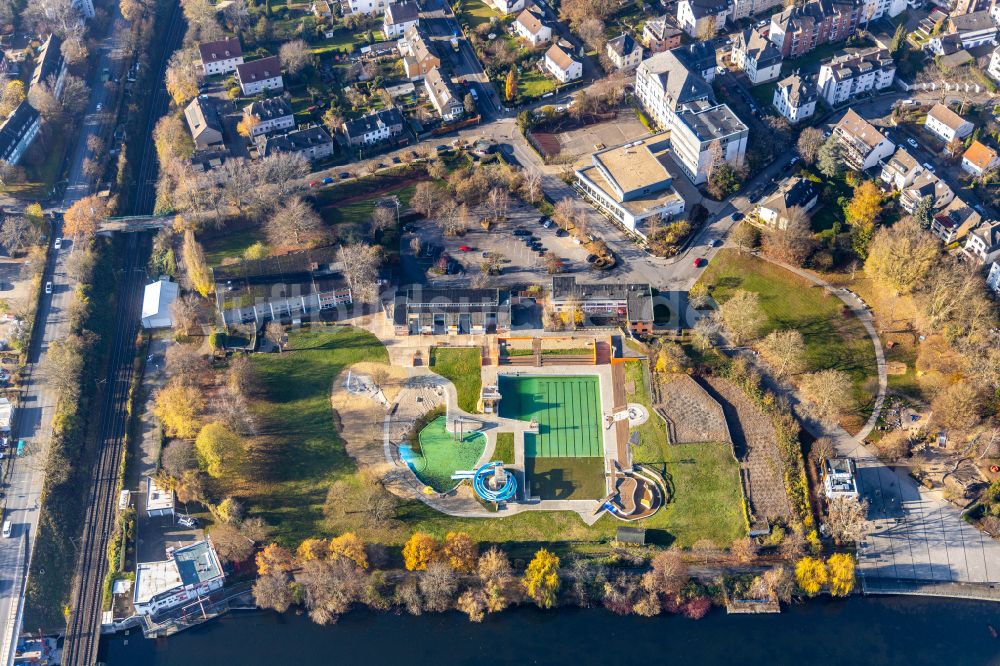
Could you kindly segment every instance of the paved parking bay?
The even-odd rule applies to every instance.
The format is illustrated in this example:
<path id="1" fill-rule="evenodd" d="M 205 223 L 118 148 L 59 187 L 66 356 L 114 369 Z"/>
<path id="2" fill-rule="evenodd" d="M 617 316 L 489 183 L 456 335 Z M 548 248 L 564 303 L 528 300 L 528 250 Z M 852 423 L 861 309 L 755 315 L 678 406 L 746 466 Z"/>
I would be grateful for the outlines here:
<path id="1" fill-rule="evenodd" d="M 921 487 L 900 468 L 889 468 L 875 461 L 858 460 L 859 490 L 870 503 L 869 518 L 874 522 L 875 531 L 859 549 L 859 571 L 865 579 L 893 579 L 975 583 L 1000 582 L 1000 543 L 991 539 L 963 520 L 957 510 Z"/>
<path id="2" fill-rule="evenodd" d="M 546 284 L 551 278 L 545 266 L 544 258 L 529 248 L 523 240 L 512 233 L 515 228 L 521 227 L 539 239 L 544 249 L 553 252 L 566 263 L 566 274 L 580 274 L 581 279 L 589 279 L 586 275 L 597 275 L 586 262 L 587 252 L 582 246 L 575 244 L 570 236 L 557 236 L 558 230 L 554 224 L 547 230 L 538 223 L 541 216 L 535 208 L 525 205 L 512 206 L 506 221 L 494 226 L 487 232 L 476 224 L 462 237 L 445 237 L 437 223 L 430 220 L 422 220 L 417 223 L 413 232 L 404 236 L 403 249 L 404 283 L 416 284 L 423 283 L 438 287 L 457 286 L 468 286 L 468 281 L 480 272 L 484 252 L 498 253 L 505 258 L 502 275 L 492 278 L 491 283 L 498 285 L 529 284 Z M 447 254 L 460 265 L 464 273 L 440 276 L 425 273 L 435 260 L 424 251 L 429 245 Z M 414 256 L 409 243 L 414 236 L 419 236 L 422 248 L 420 256 Z M 464 245 L 469 251 L 460 251 Z"/>

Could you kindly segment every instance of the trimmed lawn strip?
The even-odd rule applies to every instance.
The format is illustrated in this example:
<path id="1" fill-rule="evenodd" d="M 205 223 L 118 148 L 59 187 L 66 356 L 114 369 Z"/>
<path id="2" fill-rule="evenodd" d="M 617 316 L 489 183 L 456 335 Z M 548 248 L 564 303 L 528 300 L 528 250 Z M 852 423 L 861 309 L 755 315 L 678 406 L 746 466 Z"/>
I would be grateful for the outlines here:
<path id="1" fill-rule="evenodd" d="M 515 457 L 514 448 L 515 444 L 514 433 L 498 433 L 494 453 L 492 460 L 496 461 L 498 460 L 508 465 L 513 465 L 515 462 Z"/>
<path id="2" fill-rule="evenodd" d="M 481 371 L 482 353 L 479 347 L 451 348 L 432 347 L 431 352 L 430 366 L 433 371 L 451 381 L 455 386 L 457 392 L 458 406 L 463 410 L 470 413 L 476 412 L 481 390 Z"/>
<path id="3" fill-rule="evenodd" d="M 853 396 L 855 407 L 843 424 L 850 432 L 856 432 L 867 419 L 872 407 L 873 394 L 868 388 L 878 372 L 870 338 L 860 321 L 851 314 L 844 314 L 843 304 L 837 297 L 786 270 L 751 255 L 742 254 L 734 250 L 723 249 L 702 276 L 701 281 L 708 285 L 713 298 L 723 303 L 735 289 L 743 289 L 758 293 L 767 321 L 761 336 L 777 329 L 796 329 L 802 333 L 806 344 L 807 373 L 830 368 L 846 372 L 854 384 Z"/>
<path id="4" fill-rule="evenodd" d="M 266 242 L 266 237 L 262 229 L 258 227 L 248 227 L 243 229 L 225 230 L 203 234 L 200 238 L 208 265 L 213 268 L 222 265 L 227 259 L 236 260 L 241 260 L 245 251 L 256 242 Z"/>
<path id="5" fill-rule="evenodd" d="M 541 96 L 554 90 L 557 84 L 555 80 L 546 76 L 536 68 L 530 67 L 518 77 L 518 94 L 523 98 L 540 98 Z"/>
<path id="6" fill-rule="evenodd" d="M 636 459 L 655 459 L 659 452 L 665 450 L 669 443 L 665 424 L 659 415 L 655 413 L 650 402 L 648 388 L 645 381 L 644 365 L 648 361 L 634 361 L 626 363 L 626 393 L 628 402 L 641 404 L 647 409 L 649 416 L 646 422 L 630 430 L 639 434 L 639 445 L 632 448 L 633 454 Z"/>
<path id="7" fill-rule="evenodd" d="M 531 496 L 536 496 L 544 500 L 559 500 L 582 499 L 598 500 L 605 496 L 604 457 L 540 457 L 527 456 L 525 462 L 525 474 Z"/>

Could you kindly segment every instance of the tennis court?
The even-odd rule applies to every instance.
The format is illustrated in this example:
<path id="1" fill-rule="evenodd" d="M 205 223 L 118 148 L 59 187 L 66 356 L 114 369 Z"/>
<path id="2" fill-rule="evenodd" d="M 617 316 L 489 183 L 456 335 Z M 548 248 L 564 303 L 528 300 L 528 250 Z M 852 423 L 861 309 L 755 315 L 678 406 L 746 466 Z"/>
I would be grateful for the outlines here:
<path id="1" fill-rule="evenodd" d="M 525 457 L 604 457 L 600 425 L 601 411 L 598 376 L 521 376 L 499 375 L 498 380 L 502 398 L 499 411 L 501 417 L 523 420 L 534 420 L 538 422 L 538 434 L 525 434 Z"/>

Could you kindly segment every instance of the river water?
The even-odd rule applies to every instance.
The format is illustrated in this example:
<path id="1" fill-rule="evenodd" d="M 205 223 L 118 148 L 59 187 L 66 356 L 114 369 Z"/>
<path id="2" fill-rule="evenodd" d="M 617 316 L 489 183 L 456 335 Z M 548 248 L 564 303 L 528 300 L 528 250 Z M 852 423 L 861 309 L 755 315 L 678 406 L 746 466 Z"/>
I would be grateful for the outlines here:
<path id="1" fill-rule="evenodd" d="M 728 666 L 844 664 L 849 665 L 954 666 L 1000 664 L 1000 638 L 993 637 L 992 626 L 1000 632 L 1000 604 L 907 597 L 855 597 L 848 600 L 817 600 L 791 606 L 780 615 L 730 616 L 717 609 L 698 622 L 670 615 L 656 618 L 619 617 L 602 610 L 562 609 L 550 612 L 527 609 L 512 610 L 475 625 L 458 613 L 418 616 L 353 612 L 333 626 L 319 627 L 303 615 L 260 612 L 229 615 L 164 640 L 146 641 L 139 632 L 111 637 L 102 642 L 100 660 L 111 666 L 259 666 L 281 664 L 372 664 L 379 665 L 470 664 L 494 666 L 533 664 L 571 664 L 575 666 L 615 666 L 623 663 L 724 665 Z"/>

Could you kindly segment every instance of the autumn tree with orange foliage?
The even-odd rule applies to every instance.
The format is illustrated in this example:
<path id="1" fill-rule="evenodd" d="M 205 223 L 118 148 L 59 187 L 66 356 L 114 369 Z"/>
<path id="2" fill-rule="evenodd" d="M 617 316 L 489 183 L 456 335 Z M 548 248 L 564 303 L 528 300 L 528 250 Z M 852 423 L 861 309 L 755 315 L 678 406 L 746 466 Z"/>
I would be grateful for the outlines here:
<path id="1" fill-rule="evenodd" d="M 329 559 L 345 558 L 352 561 L 361 569 L 367 569 L 369 565 L 364 543 L 362 539 L 353 533 L 347 532 L 331 540 L 328 547 L 328 555 Z"/>
<path id="2" fill-rule="evenodd" d="M 298 547 L 296 553 L 297 559 L 301 562 L 307 562 L 326 558 L 328 553 L 329 543 L 324 539 L 310 538 L 302 542 Z"/>
<path id="3" fill-rule="evenodd" d="M 465 573 L 471 573 L 477 570 L 479 553 L 477 543 L 465 532 L 448 532 L 445 538 L 443 546 L 443 556 L 454 571 Z"/>
<path id="4" fill-rule="evenodd" d="M 64 214 L 63 219 L 64 223 L 63 230 L 64 234 L 71 237 L 88 239 L 96 233 L 99 224 L 107 217 L 108 212 L 106 202 L 94 194 L 83 198 L 72 205 Z"/>
<path id="5" fill-rule="evenodd" d="M 402 551 L 406 569 L 412 571 L 425 570 L 430 563 L 439 558 L 440 544 L 433 536 L 420 532 L 415 532 L 405 544 Z"/>
<path id="6" fill-rule="evenodd" d="M 276 543 L 271 543 L 256 555 L 256 562 L 259 575 L 263 576 L 273 572 L 287 572 L 292 570 L 295 565 L 295 560 L 291 552 Z"/>

